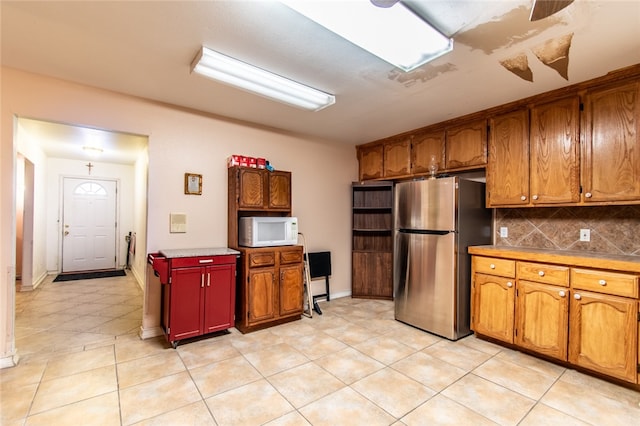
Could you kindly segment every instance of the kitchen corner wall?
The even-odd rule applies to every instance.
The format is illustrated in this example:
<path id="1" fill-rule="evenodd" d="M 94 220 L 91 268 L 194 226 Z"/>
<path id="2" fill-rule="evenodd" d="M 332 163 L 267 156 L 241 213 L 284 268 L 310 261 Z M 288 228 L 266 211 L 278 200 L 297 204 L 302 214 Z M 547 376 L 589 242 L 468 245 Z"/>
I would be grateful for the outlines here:
<path id="1" fill-rule="evenodd" d="M 561 250 L 587 251 L 620 255 L 640 255 L 640 206 L 599 206 L 597 207 L 580 207 L 509 209 L 496 209 L 495 224 L 495 244 L 501 246 L 528 247 Z M 580 229 L 590 229 L 590 242 L 579 241 Z M 500 227 L 508 227 L 508 238 L 500 238 Z"/>

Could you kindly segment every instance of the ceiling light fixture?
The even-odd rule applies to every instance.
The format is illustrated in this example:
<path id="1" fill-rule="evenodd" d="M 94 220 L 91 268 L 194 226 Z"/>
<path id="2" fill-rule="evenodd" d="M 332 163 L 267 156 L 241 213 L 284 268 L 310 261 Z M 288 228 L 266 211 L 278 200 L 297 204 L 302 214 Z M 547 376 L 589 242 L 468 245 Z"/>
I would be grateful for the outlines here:
<path id="1" fill-rule="evenodd" d="M 308 110 L 317 111 L 335 103 L 335 96 L 296 82 L 207 48 L 203 46 L 192 63 L 192 71 L 221 82 L 262 96 Z"/>
<path id="2" fill-rule="evenodd" d="M 289 0 L 280 0 L 284 4 L 351 42 L 406 72 L 410 71 L 453 50 L 453 40 L 443 35 L 399 1 L 390 7 L 376 7 L 368 0 L 356 0 L 336 2 Z"/>
<path id="3" fill-rule="evenodd" d="M 86 145 L 81 148 L 91 157 L 96 157 L 101 154 L 103 153 L 103 149 L 99 147 L 95 146 L 92 146 Z"/>

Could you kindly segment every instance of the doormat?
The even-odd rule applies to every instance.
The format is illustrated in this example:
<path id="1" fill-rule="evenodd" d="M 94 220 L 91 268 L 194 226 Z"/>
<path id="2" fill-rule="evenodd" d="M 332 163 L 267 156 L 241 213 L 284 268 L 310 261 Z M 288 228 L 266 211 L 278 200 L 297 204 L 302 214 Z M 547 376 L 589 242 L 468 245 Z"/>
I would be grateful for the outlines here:
<path id="1" fill-rule="evenodd" d="M 98 278 L 115 277 L 122 276 L 126 276 L 125 270 L 111 270 L 107 271 L 101 271 L 78 273 L 71 273 L 59 274 L 52 282 L 60 282 L 76 280 L 82 280 Z"/>

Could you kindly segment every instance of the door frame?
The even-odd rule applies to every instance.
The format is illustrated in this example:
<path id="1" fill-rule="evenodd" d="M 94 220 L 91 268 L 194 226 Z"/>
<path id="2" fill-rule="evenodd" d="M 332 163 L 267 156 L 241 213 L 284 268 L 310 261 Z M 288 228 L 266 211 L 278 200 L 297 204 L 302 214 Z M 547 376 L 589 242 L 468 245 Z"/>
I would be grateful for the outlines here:
<path id="1" fill-rule="evenodd" d="M 93 176 L 69 175 L 60 175 L 59 179 L 58 188 L 59 197 L 58 216 L 57 220 L 58 224 L 57 230 L 58 238 L 57 272 L 60 273 L 62 271 L 63 259 L 63 239 L 64 199 L 64 182 L 66 178 L 115 182 L 116 190 L 115 198 L 116 206 L 116 210 L 115 215 L 116 219 L 115 234 L 115 253 L 116 259 L 114 268 L 119 269 L 121 260 L 120 251 L 120 214 L 121 205 L 120 198 L 120 178 Z"/>

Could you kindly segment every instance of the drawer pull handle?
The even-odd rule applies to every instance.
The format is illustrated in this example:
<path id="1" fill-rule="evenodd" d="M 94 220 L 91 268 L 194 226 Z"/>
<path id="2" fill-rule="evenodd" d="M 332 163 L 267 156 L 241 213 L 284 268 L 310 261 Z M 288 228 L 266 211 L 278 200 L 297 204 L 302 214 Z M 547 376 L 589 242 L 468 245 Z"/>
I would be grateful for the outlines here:
<path id="1" fill-rule="evenodd" d="M 561 291 L 563 290 L 559 291 L 559 293 L 558 293 L 560 297 L 565 297 L 566 295 L 565 291 Z"/>
<path id="2" fill-rule="evenodd" d="M 199 260 L 199 263 L 202 264 L 213 263 L 213 259 L 202 259 L 204 260 Z"/>
<path id="3" fill-rule="evenodd" d="M 490 268 L 493 269 L 495 269 L 495 265 L 494 264 L 490 264 Z"/>
<path id="4" fill-rule="evenodd" d="M 541 271 L 538 272 L 538 274 L 541 278 L 542 277 L 545 275 L 545 272 L 541 270 Z"/>
<path id="5" fill-rule="evenodd" d="M 513 287 L 513 283 L 510 281 L 509 282 L 508 281 L 506 285 L 508 285 L 506 286 L 510 288 Z"/>
<path id="6" fill-rule="evenodd" d="M 605 286 L 607 284 L 606 281 L 607 280 L 601 279 L 600 278 L 599 283 L 601 286 Z"/>
<path id="7" fill-rule="evenodd" d="M 528 198 L 524 195 L 523 195 L 519 198 L 523 201 L 524 201 Z"/>
<path id="8" fill-rule="evenodd" d="M 581 295 L 579 294 L 574 294 L 574 299 L 579 300 L 581 299 Z"/>
<path id="9" fill-rule="evenodd" d="M 539 196 L 538 198 L 538 195 L 533 195 L 532 198 L 534 200 L 538 200 Z"/>

